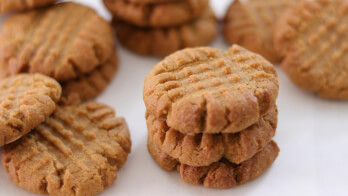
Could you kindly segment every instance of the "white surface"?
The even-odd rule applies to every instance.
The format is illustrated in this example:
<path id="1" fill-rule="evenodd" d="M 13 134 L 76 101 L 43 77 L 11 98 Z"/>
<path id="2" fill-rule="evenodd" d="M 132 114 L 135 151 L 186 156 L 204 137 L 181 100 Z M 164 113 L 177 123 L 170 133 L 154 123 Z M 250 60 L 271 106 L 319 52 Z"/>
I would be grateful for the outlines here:
<path id="1" fill-rule="evenodd" d="M 278 100 L 279 114 L 279 124 L 275 140 L 279 144 L 281 151 L 278 158 L 271 168 L 261 177 L 249 183 L 232 189 L 224 190 L 209 189 L 184 183 L 177 172 L 167 172 L 162 170 L 151 158 L 147 151 L 146 145 L 147 131 L 144 117 L 145 109 L 142 98 L 143 79 L 150 70 L 161 59 L 140 57 L 118 46 L 120 61 L 120 67 L 114 80 L 102 96 L 97 100 L 114 107 L 119 115 L 126 117 L 131 132 L 132 142 L 132 151 L 126 164 L 118 173 L 118 180 L 100 195 L 106 196 L 113 195 L 149 195 L 154 196 L 171 195 L 175 196 L 196 195 L 210 196 L 217 195 L 225 196 L 253 195 L 257 196 L 270 195 L 290 195 L 322 196 L 333 195 L 348 195 L 348 170 L 347 166 L 348 158 L 348 102 L 330 101 L 319 98 L 309 93 L 299 90 L 290 82 L 282 71 L 278 69 L 280 84 L 280 92 Z M 6 173 L 1 166 L 0 171 L 0 195 L 35 195 L 19 188 L 10 182 Z M 79 0 L 96 8 L 99 13 L 106 18 L 110 18 L 99 0 Z M 214 7 L 218 12 L 219 17 L 223 15 L 229 1 L 219 0 L 212 0 Z M 212 46 L 225 50 L 228 46 L 220 35 Z"/>

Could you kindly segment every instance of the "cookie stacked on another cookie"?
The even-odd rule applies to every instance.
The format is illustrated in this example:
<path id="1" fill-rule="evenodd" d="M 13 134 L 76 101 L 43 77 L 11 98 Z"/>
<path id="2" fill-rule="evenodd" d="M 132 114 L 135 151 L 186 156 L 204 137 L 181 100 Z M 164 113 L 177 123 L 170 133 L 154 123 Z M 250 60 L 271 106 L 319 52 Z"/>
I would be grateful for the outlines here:
<path id="1" fill-rule="evenodd" d="M 121 44 L 133 51 L 142 55 L 153 55 L 161 57 L 168 55 L 180 49 L 188 47 L 204 46 L 210 43 L 215 37 L 217 32 L 216 25 L 216 18 L 212 10 L 209 5 L 209 0 L 123 0 L 103 0 L 106 6 L 114 16 L 113 23 L 116 30 L 116 34 Z"/>
<path id="2" fill-rule="evenodd" d="M 228 188 L 239 185 L 258 177 L 270 167 L 278 155 L 279 150 L 276 143 L 271 140 L 276 132 L 278 111 L 275 104 L 279 88 L 276 70 L 273 65 L 262 57 L 247 50 L 237 45 L 233 45 L 226 53 L 217 49 L 209 48 L 191 48 L 179 51 L 165 58 L 162 62 L 158 63 L 148 75 L 145 80 L 143 96 L 147 111 L 146 116 L 148 131 L 148 148 L 151 155 L 162 168 L 168 170 L 178 169 L 183 180 L 188 183 L 195 184 L 203 184 L 207 187 L 222 188 Z"/>
<path id="3" fill-rule="evenodd" d="M 63 96 L 61 102 L 67 104 L 90 99 L 101 93 L 114 76 L 117 66 L 117 59 L 111 25 L 97 14 L 93 9 L 76 3 L 68 2 L 70 3 L 61 3 L 48 7 L 27 12 L 15 14 L 8 19 L 3 26 L 0 38 L 0 78 L 2 78 L 20 73 L 41 73 L 54 78 L 62 84 L 63 88 Z"/>

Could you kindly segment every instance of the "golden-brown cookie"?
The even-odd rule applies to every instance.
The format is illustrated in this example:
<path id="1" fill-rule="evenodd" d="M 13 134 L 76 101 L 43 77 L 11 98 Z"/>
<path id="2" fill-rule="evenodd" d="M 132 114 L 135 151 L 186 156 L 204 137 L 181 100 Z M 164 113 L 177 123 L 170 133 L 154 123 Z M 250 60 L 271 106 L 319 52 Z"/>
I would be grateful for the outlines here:
<path id="1" fill-rule="evenodd" d="M 149 138 L 148 143 L 148 149 L 151 155 L 156 162 L 164 169 L 170 171 L 177 168 L 183 180 L 187 183 L 193 184 L 197 185 L 202 184 L 206 187 L 211 188 L 229 188 L 246 183 L 261 176 L 273 163 L 277 157 L 279 152 L 279 149 L 276 143 L 272 141 L 261 151 L 248 160 L 245 161 L 240 164 L 235 164 L 231 163 L 225 159 L 223 159 L 208 166 L 200 167 L 196 167 L 182 164 L 169 156 L 156 147 L 156 145 Z"/>
<path id="2" fill-rule="evenodd" d="M 141 55 L 153 55 L 163 57 L 168 55 L 180 49 L 188 47 L 195 47 L 208 45 L 216 36 L 217 32 L 217 24 L 215 15 L 211 9 L 207 9 L 205 13 L 195 21 L 174 27 L 162 28 L 138 27 L 122 21 L 114 20 L 114 26 L 116 29 L 116 34 L 120 43 L 129 49 Z"/>
<path id="3" fill-rule="evenodd" d="M 275 31 L 275 41 L 277 49 L 286 57 L 282 63 L 282 68 L 296 85 L 303 89 L 315 92 L 322 97 L 334 99 L 348 99 L 348 54 L 348 26 L 347 22 L 348 16 L 348 0 L 318 0 L 316 1 L 305 1 L 288 10 L 278 22 Z"/>
<path id="4" fill-rule="evenodd" d="M 56 79 L 60 82 L 70 80 L 91 71 L 96 67 L 105 63 L 110 57 L 114 50 L 114 39 L 112 33 L 110 24 L 99 16 L 94 10 L 85 6 L 70 2 L 68 3 L 61 3 L 47 8 L 13 15 L 5 23 L 2 28 L 0 39 L 0 68 L 10 73 L 15 74 L 22 72 L 36 73 L 37 72 L 50 76 Z"/>
<path id="5" fill-rule="evenodd" d="M 115 74 L 117 69 L 118 61 L 116 53 L 104 64 L 98 67 L 89 73 L 72 80 L 62 83 L 62 97 L 59 103 L 65 105 L 75 103 L 83 102 L 87 100 L 91 99 L 101 94 L 108 85 L 112 80 Z"/>
<path id="6" fill-rule="evenodd" d="M 285 9 L 299 1 L 300 0 L 249 0 L 245 1 L 235 0 L 229 8 L 225 17 L 224 36 L 231 43 L 238 44 L 256 53 L 260 54 L 273 63 L 279 63 L 281 59 L 281 56 L 275 48 L 273 43 L 273 39 L 272 35 L 273 31 L 273 27 L 280 15 Z"/>
<path id="7" fill-rule="evenodd" d="M 35 8 L 42 7 L 51 4 L 59 0 L 0 0 L 0 13 L 10 12 L 15 11 L 20 11 L 29 10 Z"/>
<path id="8" fill-rule="evenodd" d="M 275 104 L 279 86 L 276 71 L 273 65 L 260 56 L 249 51 L 237 45 L 233 45 L 226 53 L 220 50 L 206 47 L 185 49 L 177 52 L 167 57 L 161 62 L 154 66 L 152 70 L 146 77 L 144 87 L 143 96 L 147 111 L 157 119 L 166 121 L 168 126 L 183 133 L 232 133 L 240 131 L 259 121 L 260 117 L 268 113 Z"/>
<path id="9" fill-rule="evenodd" d="M 56 103 L 60 98 L 62 90 L 58 82 L 46 76 L 39 74 L 20 74 L 15 76 L 10 77 L 0 80 L 0 146 L 13 142 L 27 133 L 37 126 L 53 113 L 56 107 Z"/>
<path id="10" fill-rule="evenodd" d="M 209 0 L 192 0 L 176 1 L 167 3 L 155 4 L 140 4 L 128 2 L 127 0 L 103 0 L 106 6 L 116 18 L 120 19 L 137 26 L 146 27 L 169 27 L 183 24 L 192 20 L 200 16 L 206 9 L 209 5 Z"/>
<path id="11" fill-rule="evenodd" d="M 168 127 L 165 122 L 157 120 L 151 115 L 146 115 L 149 134 L 156 146 L 173 158 L 177 159 L 182 164 L 186 164 L 192 166 L 207 166 L 225 157 L 230 162 L 238 164 L 250 158 L 263 149 L 271 140 L 274 136 L 277 124 L 277 111 L 276 106 L 272 111 L 260 119 L 259 122 L 238 133 L 226 134 L 202 134 L 186 135 L 179 132 Z"/>
<path id="12" fill-rule="evenodd" d="M 55 195 L 69 195 L 73 196 L 92 195 L 97 194 L 113 183 L 116 178 L 116 171 L 122 167 L 127 159 L 131 144 L 129 132 L 125 120 L 119 117 L 115 117 L 113 109 L 103 104 L 93 102 L 89 102 L 81 105 L 58 107 L 54 114 L 30 133 L 16 142 L 5 146 L 2 152 L 2 163 L 12 182 L 25 189 L 35 193 Z"/>

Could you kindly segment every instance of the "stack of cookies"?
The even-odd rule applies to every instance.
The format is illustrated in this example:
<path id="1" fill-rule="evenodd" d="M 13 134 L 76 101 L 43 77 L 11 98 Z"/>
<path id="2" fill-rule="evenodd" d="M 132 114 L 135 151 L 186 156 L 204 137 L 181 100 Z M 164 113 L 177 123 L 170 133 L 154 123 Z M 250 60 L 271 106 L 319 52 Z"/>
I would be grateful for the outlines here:
<path id="1" fill-rule="evenodd" d="M 40 74 L 20 74 L 0 80 L 0 144 L 3 148 L 1 154 L 2 165 L 9 175 L 11 181 L 22 188 L 35 193 L 55 195 L 93 195 L 102 191 L 116 180 L 116 173 L 124 164 L 130 151 L 131 142 L 128 128 L 124 118 L 116 117 L 113 109 L 106 105 L 92 101 L 81 104 L 62 106 L 56 104 L 61 97 L 62 89 L 59 83 L 53 79 Z"/>
<path id="2" fill-rule="evenodd" d="M 203 46 L 208 44 L 215 38 L 217 31 L 216 22 L 216 18 L 212 10 L 209 5 L 209 0 L 123 0 L 104 0 L 106 7 L 110 10 L 114 17 L 113 22 L 119 42 L 129 49 L 141 55 L 153 55 L 163 57 L 183 48 L 190 47 Z"/>
<path id="3" fill-rule="evenodd" d="M 260 176 L 272 165 L 278 154 L 279 150 L 277 145 L 272 139 L 276 131 L 278 111 L 275 105 L 279 87 L 276 70 L 273 65 L 260 56 L 249 51 L 237 45 L 233 45 L 226 53 L 217 49 L 205 47 L 185 49 L 172 54 L 156 65 L 146 78 L 143 95 L 147 111 L 146 116 L 148 131 L 148 149 L 153 158 L 163 169 L 168 170 L 178 169 L 183 180 L 191 184 L 202 184 L 206 187 L 221 188 L 228 188 L 245 183 Z"/>
<path id="4" fill-rule="evenodd" d="M 61 3 L 40 9 L 15 14 L 8 19 L 3 26 L 0 38 L 0 78 L 4 78 L 8 76 L 20 73 L 41 73 L 51 77 L 59 81 L 63 88 L 62 103 L 67 104 L 90 99 L 100 94 L 112 79 L 116 71 L 117 65 L 117 59 L 111 25 L 97 14 L 93 9 L 82 5 L 69 2 L 71 3 Z"/>

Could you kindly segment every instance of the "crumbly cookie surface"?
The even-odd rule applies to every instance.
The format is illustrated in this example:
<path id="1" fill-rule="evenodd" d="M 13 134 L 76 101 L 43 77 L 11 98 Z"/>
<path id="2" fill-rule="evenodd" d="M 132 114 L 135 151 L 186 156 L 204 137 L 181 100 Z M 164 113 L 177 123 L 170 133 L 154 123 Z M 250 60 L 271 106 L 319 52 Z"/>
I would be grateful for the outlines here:
<path id="1" fill-rule="evenodd" d="M 7 72 L 11 74 L 16 74 L 22 72 L 36 73 L 37 72 L 50 76 L 61 82 L 70 80 L 91 71 L 97 66 L 105 63 L 110 57 L 113 51 L 114 45 L 114 39 L 112 33 L 110 24 L 99 16 L 94 10 L 85 6 L 70 2 L 68 3 L 62 3 L 46 8 L 13 15 L 3 25 L 0 37 L 0 63 L 1 72 Z"/>
<path id="2" fill-rule="evenodd" d="M 301 88 L 309 91 L 316 92 L 320 97 L 335 99 L 348 99 L 348 71 L 348 55 L 345 54 L 348 52 L 348 26 L 346 22 L 348 18 L 348 0 L 319 0 L 317 1 L 305 1 L 288 10 L 278 22 L 276 26 L 274 39 L 278 50 L 281 51 L 285 58 L 281 65 L 283 69 L 294 83 Z"/>
<path id="3" fill-rule="evenodd" d="M 261 151 L 255 155 L 251 158 L 237 165 L 231 163 L 225 159 L 223 159 L 208 166 L 200 167 L 191 166 L 183 164 L 172 158 L 156 147 L 156 145 L 148 139 L 148 148 L 151 155 L 156 162 L 164 169 L 169 171 L 177 168 L 183 180 L 187 183 L 193 184 L 197 185 L 202 184 L 206 187 L 211 188 L 229 188 L 246 183 L 261 176 L 273 163 L 277 157 L 279 152 L 279 149 L 276 143 L 272 141 Z"/>
<path id="4" fill-rule="evenodd" d="M 93 98 L 101 94 L 108 85 L 112 80 L 117 70 L 118 60 L 117 55 L 113 54 L 112 56 L 105 64 L 98 67 L 91 72 L 87 74 L 81 76 L 77 78 L 63 83 L 62 86 L 62 97 L 59 102 L 60 103 L 65 105 L 75 103 L 83 102 Z"/>
<path id="5" fill-rule="evenodd" d="M 275 104 L 279 86 L 276 71 L 273 65 L 260 56 L 249 51 L 237 45 L 233 45 L 228 51 L 224 52 L 220 50 L 206 47 L 186 49 L 177 52 L 167 57 L 161 62 L 156 65 L 148 75 L 145 80 L 143 96 L 146 107 L 148 113 L 155 116 L 157 120 L 165 120 L 168 126 L 183 133 L 234 133 L 242 130 L 257 122 L 261 116 L 265 115 Z"/>
<path id="6" fill-rule="evenodd" d="M 74 196 L 87 195 L 94 195 L 104 190 L 107 186 L 111 185 L 116 178 L 116 171 L 123 166 L 130 151 L 131 142 L 129 132 L 125 120 L 119 117 L 115 117 L 113 109 L 103 104 L 92 102 L 87 102 L 86 104 L 70 106 L 58 107 L 54 114 L 32 132 L 14 143 L 5 146 L 2 152 L 2 162 L 5 169 L 9 174 L 11 181 L 23 188 L 35 193 L 55 195 L 70 195 Z"/>
<path id="7" fill-rule="evenodd" d="M 128 0 L 128 1 L 133 3 L 148 4 L 152 4 L 163 3 L 167 3 L 180 1 L 182 0 Z"/>
<path id="8" fill-rule="evenodd" d="M 182 164 L 186 164 L 192 166 L 207 166 L 225 157 L 230 162 L 238 164 L 250 158 L 260 151 L 270 142 L 274 135 L 277 125 L 277 109 L 275 108 L 259 120 L 259 122 L 237 133 L 227 134 L 194 134 L 187 135 L 183 134 L 178 131 L 168 128 L 165 122 L 157 120 L 151 115 L 147 115 L 147 124 L 149 132 L 149 136 L 152 140 L 161 150 L 177 160 Z"/>
<path id="9" fill-rule="evenodd" d="M 53 113 L 56 107 L 56 103 L 59 99 L 62 91 L 60 85 L 55 80 L 40 74 L 21 74 L 10 77 L 0 80 L 0 147 L 16 140 L 30 131 L 42 122 Z"/>
<path id="10" fill-rule="evenodd" d="M 275 63 L 279 63 L 281 59 L 281 56 L 275 48 L 273 42 L 273 28 L 275 23 L 284 10 L 300 0 L 253 0 L 241 1 L 237 0 L 232 3 L 227 12 L 225 17 L 224 36 L 231 43 L 238 44 L 246 48 L 263 56 L 270 61 Z"/>
<path id="11" fill-rule="evenodd" d="M 192 20 L 200 16 L 205 10 L 209 5 L 209 0 L 194 0 L 176 1 L 168 3 L 154 4 L 143 4 L 131 3 L 126 0 L 103 0 L 106 6 L 112 13 L 116 18 L 121 19 L 137 26 L 146 27 L 169 27 L 183 24 Z"/>
<path id="12" fill-rule="evenodd" d="M 59 0 L 0 0 L 0 13 L 10 12 L 15 11 L 22 11 L 29 10 L 35 8 L 42 7 L 51 4 Z"/>
<path id="13" fill-rule="evenodd" d="M 173 27 L 163 28 L 151 28 L 137 27 L 126 22 L 114 20 L 114 25 L 116 29 L 116 34 L 120 43 L 129 49 L 141 55 L 153 55 L 163 57 L 168 55 L 180 49 L 188 47 L 193 47 L 204 46 L 208 44 L 216 37 L 217 31 L 217 23 L 216 18 L 212 10 L 209 7 L 204 14 L 192 22 Z"/>

